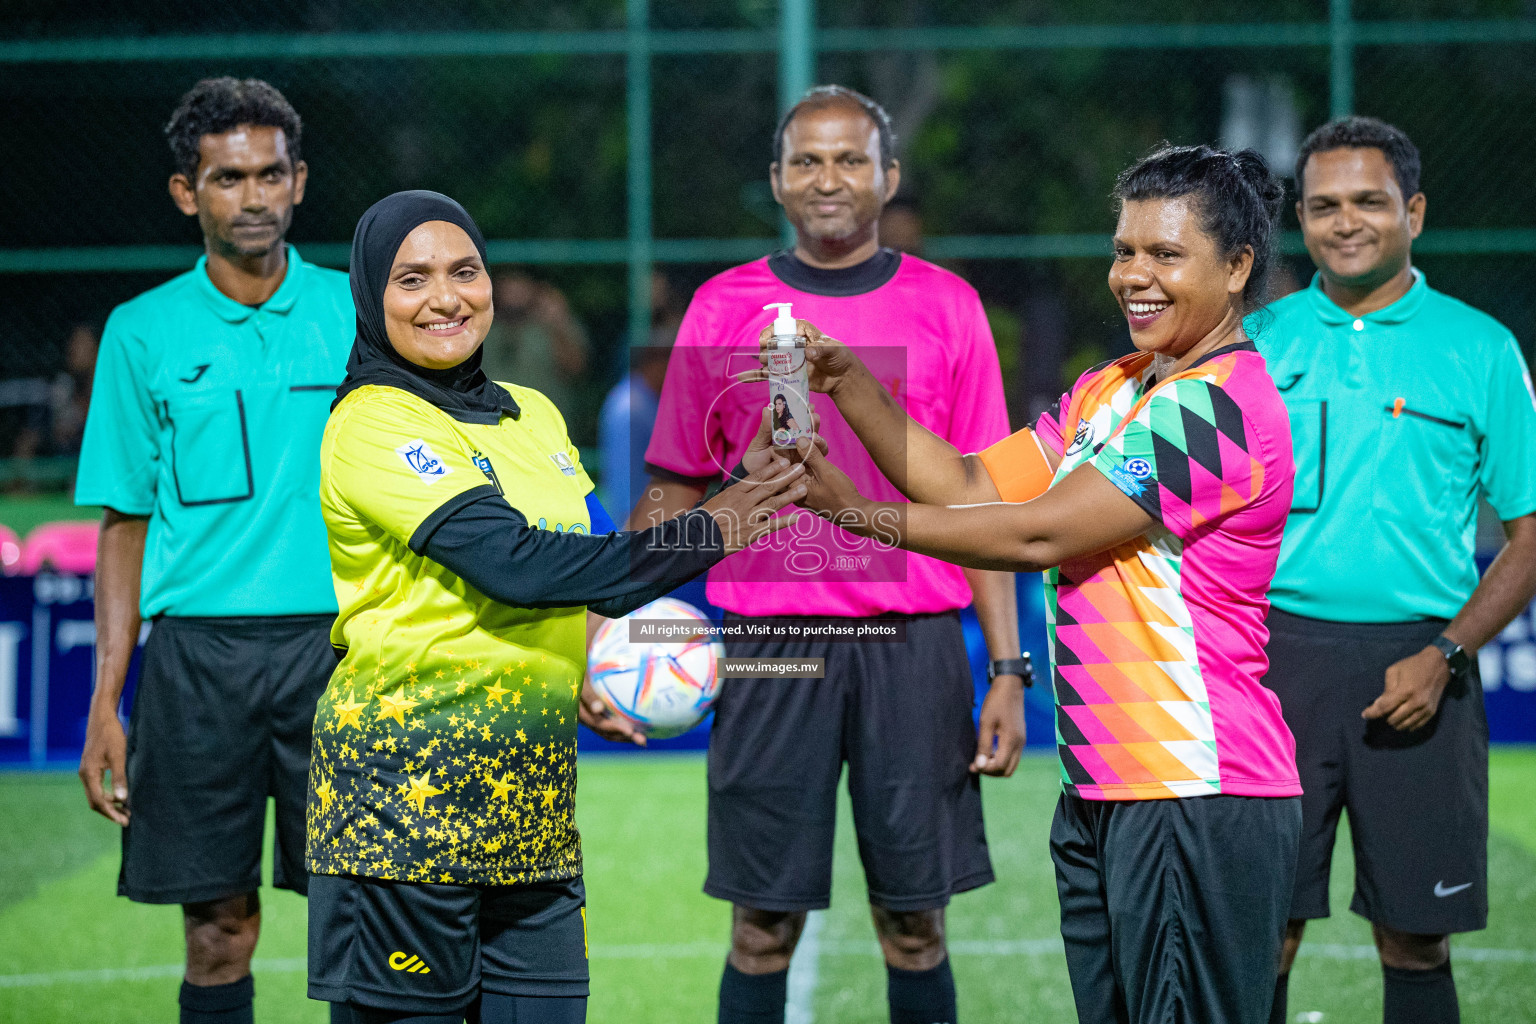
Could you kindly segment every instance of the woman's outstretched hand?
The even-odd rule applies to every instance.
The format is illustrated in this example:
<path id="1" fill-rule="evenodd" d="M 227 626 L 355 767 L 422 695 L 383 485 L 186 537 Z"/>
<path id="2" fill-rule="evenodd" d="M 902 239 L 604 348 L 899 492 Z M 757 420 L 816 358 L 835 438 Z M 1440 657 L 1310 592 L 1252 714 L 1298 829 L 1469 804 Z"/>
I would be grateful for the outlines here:
<path id="1" fill-rule="evenodd" d="M 873 528 L 873 504 L 861 493 L 848 475 L 825 457 L 825 449 L 815 447 L 807 440 L 801 440 L 799 452 L 805 472 L 804 486 L 807 493 L 800 503 L 818 515 L 857 534 L 868 536 Z"/>
<path id="2" fill-rule="evenodd" d="M 765 464 L 742 480 L 725 488 L 702 506 L 713 517 L 722 534 L 727 552 L 733 553 L 746 547 L 765 535 L 793 524 L 797 516 L 775 516 L 779 510 L 804 498 L 806 494 L 803 466 L 773 454 Z"/>
<path id="3" fill-rule="evenodd" d="M 825 335 L 809 321 L 796 320 L 797 334 L 805 340 L 809 387 L 812 391 L 835 396 L 844 382 L 859 376 L 868 376 L 869 372 L 856 353 L 845 344 Z M 764 358 L 774 347 L 772 325 L 763 328 L 759 338 L 760 349 Z M 735 375 L 739 381 L 752 381 L 767 380 L 769 375 L 766 369 L 756 369 Z"/>

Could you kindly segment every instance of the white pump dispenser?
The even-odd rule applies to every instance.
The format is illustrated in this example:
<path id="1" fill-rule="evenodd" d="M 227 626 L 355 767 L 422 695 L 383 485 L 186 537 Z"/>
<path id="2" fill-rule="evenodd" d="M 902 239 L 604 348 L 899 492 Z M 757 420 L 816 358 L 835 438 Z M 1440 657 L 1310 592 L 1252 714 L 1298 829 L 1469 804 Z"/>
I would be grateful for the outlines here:
<path id="1" fill-rule="evenodd" d="M 795 339 L 797 335 L 795 320 L 791 311 L 792 303 L 788 302 L 766 304 L 764 310 L 778 309 L 778 313 L 773 324 L 773 334 L 778 347 L 784 347 L 783 338 Z"/>

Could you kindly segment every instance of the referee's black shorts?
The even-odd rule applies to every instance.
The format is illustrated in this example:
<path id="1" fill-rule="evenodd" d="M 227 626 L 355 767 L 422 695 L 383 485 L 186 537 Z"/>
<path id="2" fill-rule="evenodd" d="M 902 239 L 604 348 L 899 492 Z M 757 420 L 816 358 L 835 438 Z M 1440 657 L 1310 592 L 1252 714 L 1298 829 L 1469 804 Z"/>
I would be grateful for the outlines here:
<path id="1" fill-rule="evenodd" d="M 1400 733 L 1382 720 L 1366 721 L 1360 713 L 1383 692 L 1387 667 L 1422 650 L 1447 626 L 1444 620 L 1381 624 L 1329 622 L 1290 615 L 1273 608 L 1268 616 L 1270 669 L 1263 682 L 1279 696 L 1286 720 L 1295 737 L 1303 797 L 1303 829 L 1291 915 L 1295 920 L 1329 917 L 1329 874 L 1340 811 L 1348 810 L 1355 865 L 1355 890 L 1350 909 L 1371 921 L 1405 933 L 1435 935 L 1481 930 L 1487 920 L 1488 728 L 1476 661 L 1467 676 L 1450 681 L 1434 719 L 1418 730 Z"/>
<path id="2" fill-rule="evenodd" d="M 151 630 L 130 715 L 127 751 L 130 821 L 124 832 L 118 893 L 138 902 L 186 904 L 220 899 L 257 890 L 268 796 L 276 799 L 274 886 L 306 893 L 305 810 L 311 732 L 317 701 L 338 661 L 328 638 L 334 615 L 221 618 L 157 618 Z"/>
<path id="3" fill-rule="evenodd" d="M 983 825 L 979 778 L 968 771 L 975 754 L 974 691 L 958 613 L 905 616 L 908 637 L 904 643 L 830 643 L 823 640 L 732 640 L 725 645 L 730 658 L 825 658 L 825 678 L 733 678 L 722 681 L 708 752 L 708 874 L 703 890 L 712 896 L 762 910 L 791 912 L 825 908 L 830 902 L 837 787 L 844 762 L 848 764 L 848 787 L 870 903 L 897 912 L 945 907 L 951 896 L 994 880 Z"/>

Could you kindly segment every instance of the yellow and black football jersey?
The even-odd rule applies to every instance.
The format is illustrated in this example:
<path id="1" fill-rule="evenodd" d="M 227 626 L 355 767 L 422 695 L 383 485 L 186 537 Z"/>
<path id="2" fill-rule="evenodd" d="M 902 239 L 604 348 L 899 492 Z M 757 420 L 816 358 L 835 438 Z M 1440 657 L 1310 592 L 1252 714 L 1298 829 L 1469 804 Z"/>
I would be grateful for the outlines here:
<path id="1" fill-rule="evenodd" d="M 534 390 L 508 385 L 521 413 L 492 424 L 463 422 L 401 389 L 367 385 L 347 395 L 332 412 L 323 437 L 321 496 L 339 612 L 331 637 L 342 658 L 316 711 L 308 815 L 308 865 L 314 873 L 455 884 L 513 884 L 575 877 L 582 869 L 574 815 L 577 703 L 586 661 L 583 607 L 524 609 L 497 602 L 422 553 L 425 538 L 450 515 L 495 488 L 539 530 L 589 532 L 586 496 L 593 488 L 555 406 Z"/>

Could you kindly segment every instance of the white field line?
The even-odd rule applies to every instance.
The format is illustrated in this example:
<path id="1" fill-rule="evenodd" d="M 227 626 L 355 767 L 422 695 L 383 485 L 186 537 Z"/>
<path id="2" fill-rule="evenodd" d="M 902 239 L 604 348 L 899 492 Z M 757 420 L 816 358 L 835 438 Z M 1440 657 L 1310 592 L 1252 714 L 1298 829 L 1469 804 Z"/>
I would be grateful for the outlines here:
<path id="1" fill-rule="evenodd" d="M 807 914 L 807 920 L 792 958 L 787 981 L 785 1024 L 814 1024 L 814 999 L 819 970 L 819 960 L 823 952 L 821 937 L 825 924 L 825 911 L 812 911 Z"/>
<path id="2" fill-rule="evenodd" d="M 75 984 L 93 984 L 181 977 L 185 968 L 180 964 L 161 964 L 136 967 L 54 971 L 18 974 L 0 974 L 0 989 Z M 725 944 L 709 941 L 691 943 L 596 945 L 590 950 L 593 960 L 656 960 L 724 957 Z M 1062 946 L 1059 938 L 1005 940 L 958 940 L 948 945 L 952 956 L 1048 956 L 1060 953 Z M 878 957 L 880 947 L 872 940 L 820 941 L 820 912 L 811 913 L 794 962 L 801 963 L 801 950 L 812 949 L 819 957 L 832 956 Z M 1452 963 L 1507 963 L 1536 964 L 1536 950 L 1452 946 Z M 1374 945 L 1303 943 L 1300 955 L 1333 960 L 1377 960 Z M 258 958 L 252 962 L 255 973 L 300 973 L 308 969 L 305 958 Z M 808 956 L 805 968 L 791 967 L 789 999 L 792 1005 L 798 991 L 814 993 L 817 970 Z"/>

